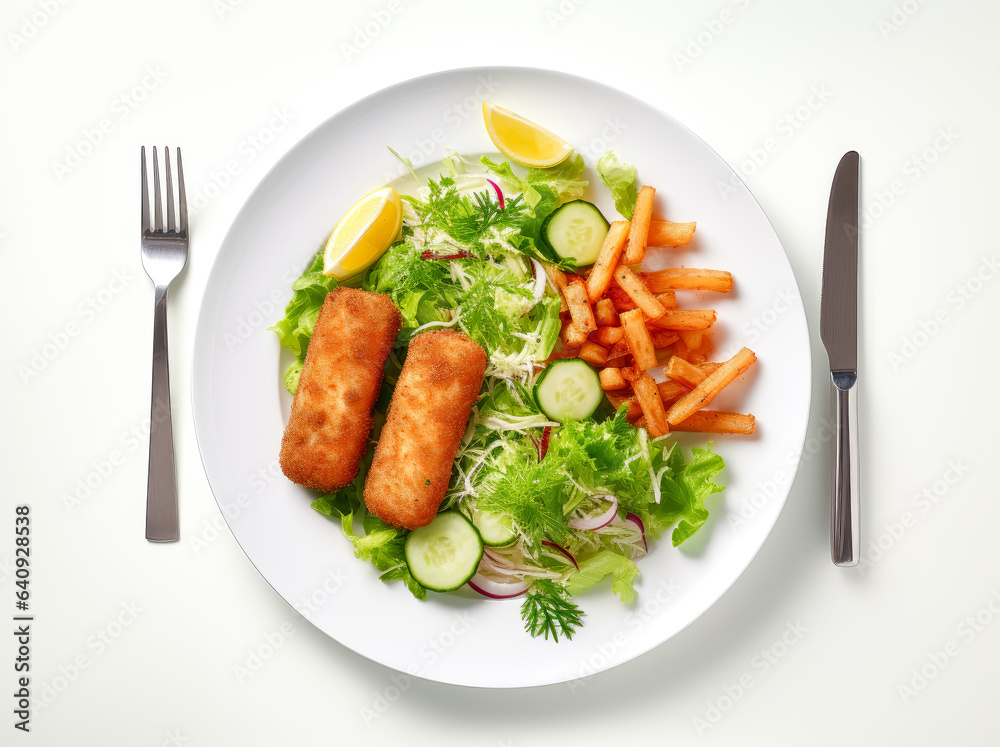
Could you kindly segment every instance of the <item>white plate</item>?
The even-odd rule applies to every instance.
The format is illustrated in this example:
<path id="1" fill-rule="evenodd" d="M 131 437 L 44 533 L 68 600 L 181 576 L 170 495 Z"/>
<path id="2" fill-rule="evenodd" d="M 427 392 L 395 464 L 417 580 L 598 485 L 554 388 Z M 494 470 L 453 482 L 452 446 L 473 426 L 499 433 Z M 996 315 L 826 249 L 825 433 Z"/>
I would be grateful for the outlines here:
<path id="1" fill-rule="evenodd" d="M 765 541 L 784 503 L 797 466 L 808 417 L 810 377 L 809 337 L 795 279 L 777 238 L 762 210 L 732 171 L 704 142 L 666 115 L 614 89 L 570 75 L 526 68 L 483 68 L 443 72 L 398 84 L 352 105 L 311 132 L 278 163 L 247 200 L 221 247 L 209 280 L 197 331 L 193 375 L 193 403 L 198 441 L 210 485 L 234 535 L 256 568 L 281 596 L 336 641 L 370 659 L 403 672 L 446 683 L 488 687 L 531 686 L 565 681 L 622 663 L 669 639 L 710 607 L 740 575 Z M 732 270 L 737 291 L 684 304 L 696 308 L 708 303 L 719 312 L 715 360 L 747 343 L 760 357 L 755 370 L 717 399 L 713 407 L 753 412 L 759 418 L 756 438 L 716 437 L 716 446 L 727 462 L 725 493 L 713 500 L 710 522 L 681 551 L 660 540 L 640 563 L 639 602 L 630 609 L 603 587 L 580 598 L 586 624 L 570 642 L 532 639 L 524 631 L 519 616 L 520 603 L 432 593 L 426 602 L 417 601 L 399 583 L 381 584 L 372 565 L 356 560 L 338 525 L 309 509 L 314 495 L 281 476 L 277 459 L 289 398 L 282 388 L 278 342 L 265 328 L 282 315 L 293 279 L 299 275 L 338 218 L 363 194 L 403 173 L 385 145 L 411 156 L 417 166 L 439 160 L 449 146 L 467 154 L 492 150 L 480 113 L 483 97 L 523 114 L 576 144 L 585 155 L 594 185 L 593 162 L 608 147 L 639 168 L 640 181 L 657 187 L 656 212 L 675 221 L 698 220 L 696 245 L 684 254 L 652 249 L 646 267 L 676 264 Z M 617 214 L 602 187 L 593 194 L 608 217 Z M 705 438 L 684 436 L 685 445 L 703 443 Z"/>

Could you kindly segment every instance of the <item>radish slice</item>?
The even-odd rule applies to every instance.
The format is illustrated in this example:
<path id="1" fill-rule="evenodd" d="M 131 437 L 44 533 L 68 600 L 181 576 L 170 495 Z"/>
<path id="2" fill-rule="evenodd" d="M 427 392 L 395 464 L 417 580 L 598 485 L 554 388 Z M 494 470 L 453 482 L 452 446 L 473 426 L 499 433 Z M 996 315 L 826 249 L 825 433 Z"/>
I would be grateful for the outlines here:
<path id="1" fill-rule="evenodd" d="M 503 193 L 500 187 L 494 182 L 492 180 L 486 179 L 487 183 L 488 183 L 493 187 L 496 192 L 498 200 L 499 207 L 504 210 L 505 207 L 505 202 Z"/>
<path id="2" fill-rule="evenodd" d="M 543 430 L 541 441 L 538 441 L 533 438 L 531 439 L 535 445 L 538 452 L 538 458 L 540 463 L 542 461 L 547 453 L 552 426 L 546 426 Z"/>
<path id="3" fill-rule="evenodd" d="M 533 266 L 535 284 L 533 290 L 533 298 L 537 301 L 543 297 L 547 280 L 547 277 L 543 265 L 532 257 L 531 261 Z"/>
<path id="4" fill-rule="evenodd" d="M 579 518 L 574 518 L 567 521 L 568 525 L 574 528 L 584 530 L 592 530 L 599 529 L 611 523 L 614 519 L 617 513 L 618 501 L 615 496 L 605 496 L 611 499 L 611 503 L 608 509 L 603 513 L 596 517 L 587 519 Z"/>
<path id="5" fill-rule="evenodd" d="M 463 252 L 452 254 L 436 254 L 428 250 L 421 253 L 421 260 L 448 260 L 468 258 L 475 258 L 474 254 Z"/>
<path id="6" fill-rule="evenodd" d="M 644 551 L 648 552 L 648 547 L 646 539 L 644 525 L 640 517 L 633 513 L 630 512 L 626 514 L 625 521 L 630 521 L 636 525 L 641 533 L 642 543 Z"/>
<path id="7" fill-rule="evenodd" d="M 543 540 L 542 544 L 556 550 L 568 559 L 576 568 L 579 572 L 580 568 L 579 565 L 574 556 L 568 550 L 549 540 Z"/>
<path id="8" fill-rule="evenodd" d="M 531 585 L 531 581 L 525 581 L 510 583 L 502 583 L 491 580 L 478 573 L 477 572 L 467 583 L 472 589 L 484 596 L 494 599 L 504 599 L 516 597 L 526 592 Z"/>

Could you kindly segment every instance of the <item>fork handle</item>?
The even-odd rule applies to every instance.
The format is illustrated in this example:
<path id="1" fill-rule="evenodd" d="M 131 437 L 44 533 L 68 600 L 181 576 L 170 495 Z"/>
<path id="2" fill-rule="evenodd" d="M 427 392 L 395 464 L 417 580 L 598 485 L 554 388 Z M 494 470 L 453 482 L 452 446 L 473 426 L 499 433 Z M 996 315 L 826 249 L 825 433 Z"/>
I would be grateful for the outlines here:
<path id="1" fill-rule="evenodd" d="M 167 286 L 156 286 L 155 295 L 152 365 L 152 387 L 146 515 L 146 539 L 155 542 L 177 541 L 179 537 L 179 524 L 170 400 L 167 333 Z"/>

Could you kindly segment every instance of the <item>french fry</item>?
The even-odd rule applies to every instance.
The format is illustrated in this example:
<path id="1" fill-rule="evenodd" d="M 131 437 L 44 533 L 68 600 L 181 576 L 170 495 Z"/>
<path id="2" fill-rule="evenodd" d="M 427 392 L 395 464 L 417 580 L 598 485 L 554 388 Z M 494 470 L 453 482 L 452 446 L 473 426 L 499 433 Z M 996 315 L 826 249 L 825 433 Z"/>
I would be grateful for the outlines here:
<path id="1" fill-rule="evenodd" d="M 583 332 L 585 337 L 598 328 L 587 295 L 586 288 L 582 281 L 569 282 L 563 292 L 563 296 L 569 306 L 570 314 L 574 324 Z"/>
<path id="2" fill-rule="evenodd" d="M 561 338 L 565 349 L 576 349 L 582 346 L 583 343 L 587 341 L 587 332 L 581 329 L 573 320 L 563 322 Z"/>
<path id="3" fill-rule="evenodd" d="M 604 366 L 607 361 L 608 353 L 607 348 L 588 340 L 581 345 L 579 352 L 578 357 L 596 367 Z"/>
<path id="4" fill-rule="evenodd" d="M 633 356 L 625 340 L 623 338 L 609 350 L 606 366 L 619 368 L 629 366 L 633 364 Z"/>
<path id="5" fill-rule="evenodd" d="M 589 339 L 595 343 L 606 347 L 610 347 L 624 339 L 624 332 L 621 326 L 617 326 L 611 327 L 609 326 L 600 327 L 589 335 Z"/>
<path id="6" fill-rule="evenodd" d="M 671 346 L 679 340 L 677 333 L 664 330 L 654 329 L 648 330 L 653 347 L 658 351 Z"/>
<path id="7" fill-rule="evenodd" d="M 658 365 L 654 346 L 640 310 L 638 309 L 621 314 L 622 325 L 627 345 L 632 354 L 639 369 L 645 371 Z"/>
<path id="8" fill-rule="evenodd" d="M 599 377 L 602 389 L 606 391 L 619 390 L 628 388 L 629 384 L 622 375 L 620 370 L 616 368 L 604 368 L 599 371 Z"/>
<path id="9" fill-rule="evenodd" d="M 673 404 L 667 414 L 667 420 L 672 425 L 682 422 L 688 418 L 695 412 L 705 407 L 730 383 L 745 372 L 756 360 L 755 354 L 749 349 L 744 347 L 731 358 L 710 374 L 689 393 Z"/>
<path id="10" fill-rule="evenodd" d="M 660 394 L 661 399 L 665 407 L 668 407 L 691 391 L 689 388 L 673 380 L 666 381 L 657 383 L 657 388 Z"/>
<path id="11" fill-rule="evenodd" d="M 643 371 L 634 365 L 618 369 L 624 380 L 631 385 L 639 378 L 643 375 Z"/>
<path id="12" fill-rule="evenodd" d="M 677 334 L 693 352 L 701 347 L 705 330 L 681 330 Z"/>
<path id="13" fill-rule="evenodd" d="M 716 312 L 712 310 L 691 310 L 667 309 L 663 315 L 650 323 L 657 328 L 677 331 L 688 330 L 703 330 L 709 328 L 716 320 Z"/>
<path id="14" fill-rule="evenodd" d="M 692 355 L 693 354 L 681 338 L 671 348 L 673 356 L 680 358 L 689 362 Z"/>
<path id="15" fill-rule="evenodd" d="M 626 267 L 619 265 L 614 271 L 614 278 L 619 286 L 632 300 L 650 321 L 660 318 L 666 311 L 664 307 L 634 273 Z"/>
<path id="16" fill-rule="evenodd" d="M 650 220 L 647 241 L 647 246 L 660 247 L 675 247 L 689 244 L 696 230 L 696 222 L 682 223 L 677 223 L 666 221 Z"/>
<path id="17" fill-rule="evenodd" d="M 655 192 L 654 188 L 645 184 L 638 192 L 635 208 L 629 231 L 628 243 L 623 256 L 622 264 L 629 265 L 638 264 L 642 262 L 645 256 L 647 243 L 647 237 L 650 223 Z"/>
<path id="18" fill-rule="evenodd" d="M 673 431 L 727 434 L 753 435 L 755 431 L 755 416 L 751 414 L 745 414 L 732 412 L 701 410 L 694 413 L 684 421 L 671 427 Z"/>
<path id="19" fill-rule="evenodd" d="M 629 295 L 623 289 L 613 286 L 607 289 L 606 295 L 608 299 L 612 301 L 613 308 L 619 313 L 632 310 L 638 307 Z"/>
<path id="20" fill-rule="evenodd" d="M 610 226 L 593 267 L 587 279 L 587 290 L 590 301 L 595 302 L 602 297 L 611 283 L 612 275 L 617 265 L 626 241 L 628 239 L 630 222 L 626 221 L 614 221 Z"/>
<path id="21" fill-rule="evenodd" d="M 665 309 L 669 310 L 678 308 L 678 304 L 676 298 L 676 294 L 672 290 L 656 294 L 656 298 Z"/>
<path id="22" fill-rule="evenodd" d="M 620 322 L 619 315 L 614 306 L 613 302 L 607 298 L 602 298 L 595 303 L 595 318 L 599 327 L 620 327 Z"/>
<path id="23" fill-rule="evenodd" d="M 630 422 L 634 423 L 638 418 L 642 416 L 642 409 L 637 399 L 629 388 L 622 393 L 613 391 L 607 391 L 606 396 L 616 411 L 624 405 L 628 408 L 626 412 L 626 419 Z"/>
<path id="24" fill-rule="evenodd" d="M 643 415 L 646 419 L 649 432 L 655 437 L 664 435 L 670 432 L 662 400 L 655 382 L 648 373 L 643 373 L 633 384 L 635 395 L 641 407 Z"/>
<path id="25" fill-rule="evenodd" d="M 722 364 L 709 364 L 695 365 L 674 355 L 670 360 L 663 373 L 666 377 L 693 389 Z"/>
<path id="26" fill-rule="evenodd" d="M 725 293 L 731 292 L 733 288 L 733 277 L 730 272 L 724 271 L 678 267 L 647 273 L 642 273 L 638 276 L 651 292 L 660 293 L 668 290 L 679 289 L 710 291 Z"/>

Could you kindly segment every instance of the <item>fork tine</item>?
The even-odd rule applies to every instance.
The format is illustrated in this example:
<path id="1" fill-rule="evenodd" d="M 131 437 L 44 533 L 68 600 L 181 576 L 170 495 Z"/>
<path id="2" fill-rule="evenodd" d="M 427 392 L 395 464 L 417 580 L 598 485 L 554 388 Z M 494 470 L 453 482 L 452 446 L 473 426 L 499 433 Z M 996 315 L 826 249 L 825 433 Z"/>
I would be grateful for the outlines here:
<path id="1" fill-rule="evenodd" d="M 154 224 L 153 229 L 157 232 L 162 232 L 163 228 L 161 204 L 159 170 L 156 147 L 154 145 L 153 150 L 154 191 Z"/>
<path id="2" fill-rule="evenodd" d="M 174 201 L 173 193 L 172 176 L 169 152 L 169 147 L 164 146 L 164 156 L 166 172 L 166 197 L 167 229 L 168 232 L 173 232 L 175 228 Z"/>
<path id="3" fill-rule="evenodd" d="M 185 184 L 183 173 L 181 150 L 179 146 L 176 148 L 179 206 L 179 229 L 186 237 L 188 232 L 188 221 L 186 197 Z"/>
<path id="4" fill-rule="evenodd" d="M 143 235 L 150 229 L 149 214 L 149 203 L 145 149 L 143 145 L 141 148 L 141 191 L 142 195 L 141 202 L 141 229 Z"/>

